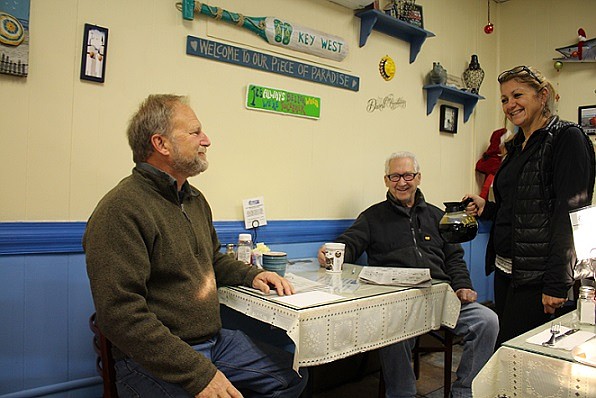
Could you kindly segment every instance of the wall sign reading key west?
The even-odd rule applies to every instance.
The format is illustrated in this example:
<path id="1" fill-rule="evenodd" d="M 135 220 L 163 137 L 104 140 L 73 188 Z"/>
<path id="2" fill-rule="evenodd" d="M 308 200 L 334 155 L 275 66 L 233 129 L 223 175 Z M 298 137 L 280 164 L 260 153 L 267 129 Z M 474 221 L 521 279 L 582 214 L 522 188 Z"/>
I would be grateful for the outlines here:
<path id="1" fill-rule="evenodd" d="M 246 107 L 252 109 L 272 112 L 317 119 L 320 117 L 320 110 L 321 100 L 320 98 L 292 92 L 250 84 L 247 88 Z"/>
<path id="2" fill-rule="evenodd" d="M 217 20 L 221 20 L 249 30 L 257 34 L 270 44 L 338 61 L 342 61 L 348 54 L 348 46 L 343 38 L 297 25 L 276 17 L 251 17 L 229 11 L 219 7 L 212 6 L 193 0 L 185 0 L 176 4 L 177 8 L 181 11 L 184 19 L 193 20 L 195 14 L 204 14 Z"/>

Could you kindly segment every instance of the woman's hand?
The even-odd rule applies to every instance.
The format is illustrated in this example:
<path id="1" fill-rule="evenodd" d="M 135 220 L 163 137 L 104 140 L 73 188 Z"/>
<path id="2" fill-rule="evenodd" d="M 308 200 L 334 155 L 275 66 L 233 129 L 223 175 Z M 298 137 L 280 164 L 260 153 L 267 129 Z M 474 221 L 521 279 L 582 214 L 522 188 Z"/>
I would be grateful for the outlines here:
<path id="1" fill-rule="evenodd" d="M 473 216 L 478 216 L 482 215 L 482 213 L 486 204 L 486 200 L 479 196 L 475 194 L 466 194 L 463 199 L 464 200 L 469 198 L 473 200 L 466 206 L 465 210 L 466 214 Z"/>
<path id="2" fill-rule="evenodd" d="M 554 313 L 556 309 L 560 308 L 564 305 L 567 300 L 566 298 L 560 298 L 554 297 L 544 294 L 542 294 L 542 301 L 544 308 L 544 313 L 550 314 Z"/>

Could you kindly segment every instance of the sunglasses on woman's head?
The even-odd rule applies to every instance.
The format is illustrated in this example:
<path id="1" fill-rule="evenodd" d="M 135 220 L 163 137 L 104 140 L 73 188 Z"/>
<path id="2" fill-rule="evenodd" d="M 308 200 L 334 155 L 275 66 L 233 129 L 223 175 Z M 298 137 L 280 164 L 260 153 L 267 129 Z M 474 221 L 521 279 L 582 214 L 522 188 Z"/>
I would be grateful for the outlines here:
<path id="1" fill-rule="evenodd" d="M 537 82 L 541 85 L 543 83 L 541 79 L 539 79 L 536 75 L 531 69 L 526 66 L 518 66 L 516 67 L 511 69 L 503 72 L 498 76 L 498 81 L 499 83 L 503 83 L 510 76 L 516 77 L 515 76 L 525 72 L 526 73 Z"/>

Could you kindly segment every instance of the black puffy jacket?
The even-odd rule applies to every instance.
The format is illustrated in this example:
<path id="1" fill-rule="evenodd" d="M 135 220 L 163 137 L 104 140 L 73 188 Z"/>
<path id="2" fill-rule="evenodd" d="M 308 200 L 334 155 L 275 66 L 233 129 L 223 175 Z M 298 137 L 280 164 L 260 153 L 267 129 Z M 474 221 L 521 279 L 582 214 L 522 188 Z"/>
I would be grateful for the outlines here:
<path id="1" fill-rule="evenodd" d="M 556 297 L 565 297 L 569 288 L 573 283 L 572 266 L 576 260 L 568 211 L 591 204 L 595 176 L 594 151 L 592 143 L 578 125 L 561 120 L 555 115 L 545 127 L 534 132 L 530 138 L 539 141 L 527 149 L 530 153 L 527 161 L 522 167 L 514 194 L 512 235 L 513 271 L 513 286 L 536 284 L 544 284 L 543 293 Z M 507 146 L 508 154 L 495 178 L 499 179 L 499 173 L 507 168 L 508 160 L 520 150 L 525 135 L 520 131 Z M 496 254 L 492 243 L 495 223 L 493 225 L 486 255 L 486 267 L 487 275 L 494 270 Z M 495 187 L 495 203 L 487 204 L 482 218 L 491 218 L 496 215 L 501 196 Z"/>

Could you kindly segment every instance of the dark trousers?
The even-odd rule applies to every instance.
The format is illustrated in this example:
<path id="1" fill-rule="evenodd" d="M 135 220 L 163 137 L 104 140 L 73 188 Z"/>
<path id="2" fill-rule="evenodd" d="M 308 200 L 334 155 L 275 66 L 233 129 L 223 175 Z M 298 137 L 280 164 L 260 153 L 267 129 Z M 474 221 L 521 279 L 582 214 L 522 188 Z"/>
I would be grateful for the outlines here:
<path id="1" fill-rule="evenodd" d="M 495 300 L 495 310 L 499 318 L 500 331 L 497 340 L 495 349 L 499 348 L 502 343 L 528 331 L 545 323 L 552 319 L 553 315 L 544 313 L 544 308 L 542 302 L 542 284 L 527 286 L 513 287 L 511 276 L 497 269 L 495 272 L 494 282 Z M 555 317 L 562 314 L 555 313 Z"/>

